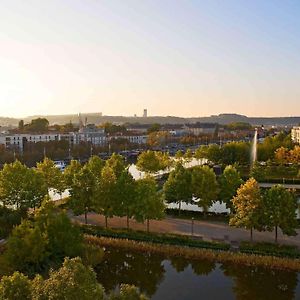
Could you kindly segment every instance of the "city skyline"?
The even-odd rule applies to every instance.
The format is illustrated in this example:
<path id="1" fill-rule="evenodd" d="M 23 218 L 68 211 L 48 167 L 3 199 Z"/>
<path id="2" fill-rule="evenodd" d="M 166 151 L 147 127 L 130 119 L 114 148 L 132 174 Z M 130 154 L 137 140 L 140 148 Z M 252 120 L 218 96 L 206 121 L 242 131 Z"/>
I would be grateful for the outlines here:
<path id="1" fill-rule="evenodd" d="M 49 115 L 83 113 L 101 111 L 106 115 L 139 115 L 146 106 L 151 116 L 169 115 L 187 117 L 209 116 L 224 113 L 235 113 L 250 116 L 295 116 L 300 114 L 300 89 L 297 80 L 300 76 L 300 59 L 298 54 L 300 47 L 300 4 L 293 1 L 250 1 L 226 1 L 221 3 L 217 1 L 191 1 L 187 2 L 161 1 L 58 1 L 2 1 L 0 13 L 1 38 L 0 61 L 0 89 L 1 117 L 23 117 L 34 115 Z"/>

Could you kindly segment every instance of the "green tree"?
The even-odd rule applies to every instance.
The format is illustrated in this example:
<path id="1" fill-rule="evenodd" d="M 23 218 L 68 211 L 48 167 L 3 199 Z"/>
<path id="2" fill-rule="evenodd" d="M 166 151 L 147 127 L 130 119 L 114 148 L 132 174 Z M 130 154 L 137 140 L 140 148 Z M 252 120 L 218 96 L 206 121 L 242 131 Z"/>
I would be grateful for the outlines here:
<path id="1" fill-rule="evenodd" d="M 31 288 L 31 282 L 29 278 L 21 273 L 17 272 L 14 272 L 13 275 L 9 276 L 5 276 L 1 279 L 0 284 L 0 299 L 3 300 L 30 300 L 32 299 Z"/>
<path id="2" fill-rule="evenodd" d="M 46 235 L 48 240 L 47 247 L 47 251 L 53 261 L 60 260 L 67 256 L 68 257 L 73 257 L 81 255 L 82 251 L 83 244 L 83 240 L 82 235 L 79 228 L 72 223 L 70 219 L 65 212 L 56 207 L 52 202 L 46 202 L 36 213 L 34 219 L 35 227 L 38 227 L 40 231 Z"/>
<path id="3" fill-rule="evenodd" d="M 191 150 L 189 149 L 188 148 L 184 155 L 184 160 L 187 162 L 191 162 L 193 158 L 193 154 Z"/>
<path id="4" fill-rule="evenodd" d="M 147 173 L 155 173 L 161 170 L 165 170 L 166 168 L 170 166 L 171 162 L 169 157 L 167 154 L 163 154 L 162 152 L 147 150 L 149 151 L 142 152 L 139 156 L 136 165 L 138 169 Z"/>
<path id="5" fill-rule="evenodd" d="M 48 193 L 47 187 L 45 183 L 44 178 L 34 169 L 27 169 L 26 174 L 25 182 L 23 182 L 25 195 L 25 206 L 34 209 L 40 207 L 40 206 L 42 202 L 45 198 Z"/>
<path id="6" fill-rule="evenodd" d="M 36 118 L 38 119 L 33 119 L 30 124 L 26 125 L 25 127 L 28 132 L 32 132 L 43 133 L 48 131 L 49 121 L 47 119 L 43 118 Z"/>
<path id="7" fill-rule="evenodd" d="M 199 147 L 195 152 L 195 158 L 199 160 L 202 159 L 208 159 L 208 146 L 205 146 L 203 145 Z"/>
<path id="8" fill-rule="evenodd" d="M 82 166 L 79 161 L 75 160 L 71 160 L 70 165 L 67 166 L 63 174 L 64 178 L 64 181 L 67 187 L 71 187 L 75 178 L 75 175 L 79 173 L 82 167 Z"/>
<path id="9" fill-rule="evenodd" d="M 256 161 L 250 171 L 250 177 L 252 177 L 256 180 L 260 182 L 263 182 L 265 180 L 267 173 L 268 168 L 267 168 L 264 166 L 259 165 L 258 161 L 257 163 Z"/>
<path id="10" fill-rule="evenodd" d="M 113 168 L 106 164 L 104 168 L 102 169 L 100 185 L 98 191 L 96 207 L 96 210 L 100 213 L 104 215 L 105 219 L 105 223 L 106 229 L 108 226 L 108 217 L 113 217 L 116 205 L 116 188 L 117 178 L 114 172 Z"/>
<path id="11" fill-rule="evenodd" d="M 225 169 L 219 180 L 220 192 L 219 196 L 221 201 L 225 202 L 226 203 L 226 207 L 230 209 L 231 211 L 233 210 L 232 199 L 236 194 L 238 188 L 239 188 L 243 181 L 239 173 L 236 168 L 230 165 L 225 168 Z"/>
<path id="12" fill-rule="evenodd" d="M 8 208 L 4 206 L 0 206 L 0 239 L 8 237 L 12 230 L 15 226 L 20 224 L 22 220 L 22 219 L 27 218 L 27 211 L 21 210 L 17 210 L 12 208 Z"/>
<path id="13" fill-rule="evenodd" d="M 161 127 L 161 125 L 157 123 L 152 124 L 148 129 L 147 132 L 149 134 L 151 133 L 160 131 Z"/>
<path id="14" fill-rule="evenodd" d="M 243 228 L 250 229 L 251 237 L 251 241 L 253 241 L 253 229 L 261 229 L 262 225 L 261 220 L 263 209 L 263 203 L 261 194 L 259 186 L 257 182 L 254 178 L 251 178 L 241 186 L 237 191 L 237 195 L 232 200 L 235 213 L 230 219 L 229 225 Z"/>
<path id="15" fill-rule="evenodd" d="M 218 163 L 221 161 L 222 157 L 222 150 L 219 146 L 215 144 L 212 144 L 208 146 L 203 146 L 201 151 L 200 149 L 198 153 L 199 156 L 201 152 L 204 156 L 206 150 L 206 157 L 203 157 L 214 163 Z"/>
<path id="16" fill-rule="evenodd" d="M 263 199 L 264 207 L 264 220 L 266 220 L 266 224 L 269 231 L 275 229 L 275 241 L 277 244 L 278 232 L 279 227 L 285 235 L 295 235 L 297 234 L 295 230 L 298 226 L 296 211 L 297 207 L 298 207 L 296 198 L 294 194 L 280 185 L 275 185 L 267 191 Z"/>
<path id="17" fill-rule="evenodd" d="M 180 163 L 183 159 L 184 155 L 182 151 L 180 150 L 178 150 L 175 155 L 175 157 Z"/>
<path id="18" fill-rule="evenodd" d="M 224 164 L 228 165 L 229 164 L 233 164 L 238 163 L 242 165 L 248 165 L 250 162 L 250 145 L 249 143 L 241 142 L 231 142 L 224 144 L 224 145 L 221 150 L 221 156 L 222 154 L 220 161 Z"/>
<path id="19" fill-rule="evenodd" d="M 105 164 L 106 166 L 111 168 L 113 171 L 117 179 L 121 174 L 122 174 L 126 167 L 124 159 L 124 157 L 118 154 L 114 153 L 113 154 L 108 160 L 107 160 Z"/>
<path id="20" fill-rule="evenodd" d="M 103 160 L 97 156 L 92 156 L 89 160 L 87 164 L 87 167 L 92 173 L 96 179 L 97 180 L 99 181 L 101 177 L 101 172 L 105 164 Z"/>
<path id="21" fill-rule="evenodd" d="M 129 228 L 129 219 L 133 216 L 136 203 L 136 196 L 135 191 L 136 183 L 132 176 L 128 171 L 129 170 L 124 170 L 119 178 L 117 178 L 116 185 L 116 202 L 114 212 L 115 215 L 122 217 L 122 216 L 126 216 L 127 218 L 127 228 Z"/>
<path id="22" fill-rule="evenodd" d="M 34 208 L 38 206 L 46 194 L 45 184 L 35 171 L 31 169 L 29 169 L 24 165 L 18 161 L 14 161 L 16 162 L 9 164 L 5 164 L 0 174 L 0 199 L 5 206 L 14 206 L 18 209 L 29 208 Z"/>
<path id="23" fill-rule="evenodd" d="M 61 268 L 56 271 L 51 271 L 48 279 L 44 280 L 39 276 L 36 277 L 33 282 L 33 299 L 37 300 L 52 299 L 63 299 L 68 300 L 79 299 L 81 300 L 104 299 L 104 291 L 102 286 L 97 281 L 96 275 L 92 268 L 84 266 L 80 258 L 74 258 L 72 259 L 66 258 Z"/>
<path id="24" fill-rule="evenodd" d="M 86 165 L 77 173 L 75 173 L 72 184 L 71 184 L 69 192 L 70 192 L 70 197 L 69 204 L 75 215 L 85 214 L 85 222 L 87 225 L 87 216 L 88 212 L 94 210 L 97 194 L 97 180 L 93 173 L 90 170 L 88 165 Z"/>
<path id="25" fill-rule="evenodd" d="M 192 171 L 192 195 L 198 199 L 198 206 L 203 208 L 203 211 L 206 213 L 208 209 L 213 203 L 217 196 L 217 183 L 216 176 L 213 170 L 207 166 L 195 166 Z"/>
<path id="26" fill-rule="evenodd" d="M 18 124 L 18 128 L 21 132 L 24 128 L 24 120 L 20 120 Z"/>
<path id="27" fill-rule="evenodd" d="M 44 158 L 43 162 L 37 163 L 37 170 L 41 175 L 43 177 L 48 189 L 53 189 L 57 191 L 61 191 L 63 188 L 61 187 L 62 183 L 62 175 L 61 171 L 57 168 L 52 160 L 46 157 L 47 158 Z"/>
<path id="28" fill-rule="evenodd" d="M 143 222 L 147 219 L 147 230 L 149 233 L 149 221 L 152 219 L 162 219 L 164 215 L 164 210 L 165 208 L 161 194 L 157 190 L 157 186 L 155 180 L 151 177 L 147 177 L 136 182 L 136 203 L 134 217 L 138 222 Z"/>
<path id="29" fill-rule="evenodd" d="M 146 300 L 148 299 L 145 295 L 140 293 L 139 289 L 134 286 L 126 284 L 121 284 L 119 294 L 112 294 L 109 299 L 112 300 Z"/>
<path id="30" fill-rule="evenodd" d="M 168 178 L 163 187 L 165 200 L 170 203 L 174 202 L 179 204 L 179 213 L 180 215 L 181 204 L 183 200 L 186 204 L 187 203 L 191 202 L 192 198 L 191 182 L 191 174 L 190 170 L 186 169 L 179 163 L 178 163 L 173 171 L 170 173 Z"/>
<path id="31" fill-rule="evenodd" d="M 10 237 L 8 238 L 6 250 L 4 255 L 6 260 L 10 266 L 19 271 L 25 271 L 30 272 L 34 270 L 39 270 L 45 260 L 49 255 L 47 250 L 48 240 L 46 235 L 37 227 L 35 227 L 33 223 L 25 219 L 20 225 L 15 227 Z"/>

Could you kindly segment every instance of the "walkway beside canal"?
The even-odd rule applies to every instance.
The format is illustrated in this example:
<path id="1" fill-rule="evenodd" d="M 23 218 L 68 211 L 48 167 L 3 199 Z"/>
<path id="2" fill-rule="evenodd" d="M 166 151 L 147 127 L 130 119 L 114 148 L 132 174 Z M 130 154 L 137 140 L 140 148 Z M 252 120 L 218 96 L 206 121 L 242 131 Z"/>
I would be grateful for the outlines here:
<path id="1" fill-rule="evenodd" d="M 220 222 L 212 222 L 195 220 L 193 228 L 194 236 L 201 237 L 205 240 L 209 241 L 214 240 L 229 242 L 234 241 L 238 242 L 245 241 L 249 241 L 250 237 L 250 232 L 244 229 L 231 227 L 227 224 Z M 164 220 L 158 221 L 154 220 L 150 221 L 150 232 L 169 233 L 187 235 L 191 235 L 192 227 L 192 220 L 174 218 L 167 216 Z M 279 229 L 278 236 L 278 242 L 284 244 L 294 245 L 300 248 L 300 230 L 297 231 L 298 235 L 294 237 L 290 237 L 283 235 Z M 261 242 L 274 242 L 274 232 L 260 232 L 254 231 L 254 241 Z M 111 228 L 126 228 L 126 218 L 113 217 L 108 219 L 108 226 Z M 104 216 L 93 213 L 88 213 L 88 224 L 105 226 L 105 221 Z M 137 230 L 146 230 L 146 224 L 138 223 L 134 220 L 130 220 L 130 228 Z M 72 216 L 73 220 L 84 224 L 84 216 Z"/>

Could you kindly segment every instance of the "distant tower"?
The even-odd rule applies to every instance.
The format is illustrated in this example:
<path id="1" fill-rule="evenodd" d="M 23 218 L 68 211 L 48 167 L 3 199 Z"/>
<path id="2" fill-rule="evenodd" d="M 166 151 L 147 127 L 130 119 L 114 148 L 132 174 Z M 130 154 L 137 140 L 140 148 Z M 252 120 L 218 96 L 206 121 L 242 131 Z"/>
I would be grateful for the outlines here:
<path id="1" fill-rule="evenodd" d="M 82 129 L 84 127 L 81 115 L 81 113 L 78 114 L 79 124 L 79 129 Z"/>
<path id="2" fill-rule="evenodd" d="M 147 109 L 144 109 L 143 113 L 143 117 L 146 118 L 147 118 Z"/>

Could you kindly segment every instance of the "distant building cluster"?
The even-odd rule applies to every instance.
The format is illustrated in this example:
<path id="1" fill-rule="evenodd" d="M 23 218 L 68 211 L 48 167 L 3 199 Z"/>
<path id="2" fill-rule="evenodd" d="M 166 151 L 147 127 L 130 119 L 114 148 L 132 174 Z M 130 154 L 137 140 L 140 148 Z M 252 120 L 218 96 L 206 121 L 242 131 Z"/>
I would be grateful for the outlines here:
<path id="1" fill-rule="evenodd" d="M 104 128 L 99 128 L 92 124 L 82 127 L 78 132 L 62 133 L 28 134 L 0 134 L 0 145 L 4 145 L 7 149 L 17 149 L 23 151 L 27 143 L 49 142 L 52 141 L 60 141 L 64 140 L 69 142 L 70 146 L 77 145 L 83 142 L 87 142 L 93 145 L 98 146 L 104 146 L 108 144 L 110 140 L 125 139 L 130 143 L 139 144 L 146 144 L 147 140 L 147 135 L 143 135 L 131 133 L 123 135 L 116 135 L 110 136 L 106 134 Z"/>
<path id="2" fill-rule="evenodd" d="M 294 126 L 291 131 L 291 137 L 293 142 L 296 143 L 300 144 L 300 126 Z"/>
<path id="3" fill-rule="evenodd" d="M 61 141 L 67 141 L 71 147 L 83 143 L 89 143 L 96 146 L 109 146 L 113 144 L 123 145 L 128 143 L 138 145 L 144 145 L 148 143 L 152 145 L 183 144 L 208 143 L 209 140 L 215 143 L 225 143 L 232 140 L 241 140 L 250 141 L 254 133 L 254 128 L 248 123 L 231 123 L 227 125 L 221 125 L 217 123 L 205 123 L 201 122 L 181 124 L 160 124 L 156 123 L 152 124 L 128 123 L 104 123 L 102 127 L 94 124 L 88 124 L 86 117 L 83 122 L 80 113 L 78 119 L 78 123 L 74 126 L 71 122 L 60 128 L 59 125 L 53 125 L 46 127 L 46 131 L 41 131 L 41 133 L 34 132 L 23 124 L 19 128 L 0 133 L 0 144 L 9 149 L 14 149 L 22 151 L 26 150 L 26 145 L 30 143 Z M 292 131 L 292 138 L 294 142 L 300 143 L 300 127 L 294 127 Z M 267 130 L 264 126 L 257 127 L 259 140 L 264 138 Z M 269 129 L 268 134 L 276 133 L 274 130 Z M 144 111 L 144 117 L 147 117 L 147 108 Z M 41 121 L 45 122 L 45 119 Z"/>

